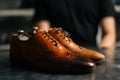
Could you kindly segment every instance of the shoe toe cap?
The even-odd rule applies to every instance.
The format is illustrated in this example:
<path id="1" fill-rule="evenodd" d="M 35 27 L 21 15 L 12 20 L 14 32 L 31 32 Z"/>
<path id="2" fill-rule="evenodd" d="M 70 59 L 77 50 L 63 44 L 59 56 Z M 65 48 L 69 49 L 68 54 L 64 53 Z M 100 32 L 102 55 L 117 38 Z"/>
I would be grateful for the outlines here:
<path id="1" fill-rule="evenodd" d="M 87 68 L 95 68 L 96 66 L 96 65 L 92 60 L 85 58 L 81 57 L 80 56 L 78 60 L 76 60 L 77 64 L 79 64 L 80 67 Z"/>
<path id="2" fill-rule="evenodd" d="M 104 61 L 105 59 L 105 57 L 102 53 L 96 52 L 95 56 L 96 56 L 95 62 L 96 61 Z"/>
<path id="3" fill-rule="evenodd" d="M 89 58 L 95 62 L 102 61 L 103 61 L 105 60 L 105 56 L 101 53 L 93 50 L 89 50 L 88 53 L 90 54 Z"/>

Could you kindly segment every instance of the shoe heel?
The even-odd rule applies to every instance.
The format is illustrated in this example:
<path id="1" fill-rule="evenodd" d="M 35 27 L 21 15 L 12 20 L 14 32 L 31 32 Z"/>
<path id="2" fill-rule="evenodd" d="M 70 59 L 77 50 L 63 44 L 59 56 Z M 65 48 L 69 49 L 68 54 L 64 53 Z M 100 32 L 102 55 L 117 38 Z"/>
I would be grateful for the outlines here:
<path id="1" fill-rule="evenodd" d="M 10 65 L 13 66 L 24 66 L 25 65 L 25 61 L 21 59 L 13 57 L 14 56 L 10 56 Z"/>

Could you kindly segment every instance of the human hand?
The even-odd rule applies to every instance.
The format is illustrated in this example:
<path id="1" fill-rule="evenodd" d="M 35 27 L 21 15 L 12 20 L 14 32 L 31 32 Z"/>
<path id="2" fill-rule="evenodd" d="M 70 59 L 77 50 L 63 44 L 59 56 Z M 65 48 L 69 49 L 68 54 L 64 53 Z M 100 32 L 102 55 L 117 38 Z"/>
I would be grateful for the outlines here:
<path id="1" fill-rule="evenodd" d="M 41 20 L 35 23 L 37 24 L 35 24 L 39 29 L 43 30 L 48 31 L 50 27 L 50 22 L 47 20 Z"/>
<path id="2" fill-rule="evenodd" d="M 109 63 L 113 63 L 114 59 L 115 51 L 116 46 L 115 41 L 112 41 L 108 39 L 108 40 L 105 41 L 105 40 L 99 43 L 98 46 L 103 53 L 104 53 L 105 57 L 105 62 Z"/>

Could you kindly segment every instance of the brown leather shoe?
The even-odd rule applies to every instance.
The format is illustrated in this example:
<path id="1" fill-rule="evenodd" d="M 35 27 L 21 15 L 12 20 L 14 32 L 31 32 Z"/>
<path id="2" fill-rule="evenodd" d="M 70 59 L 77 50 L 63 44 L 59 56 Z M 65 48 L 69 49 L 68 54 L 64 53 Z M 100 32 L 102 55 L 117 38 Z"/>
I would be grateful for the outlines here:
<path id="1" fill-rule="evenodd" d="M 39 30 L 34 34 L 29 34 L 25 35 L 13 34 L 11 38 L 10 49 L 10 60 L 13 65 L 26 65 L 26 64 L 33 67 L 38 70 L 43 70 L 52 72 L 63 73 L 85 73 L 93 71 L 95 68 L 95 63 L 90 60 L 85 58 L 79 57 L 75 54 L 72 52 L 68 50 L 62 45 L 57 41 L 50 35 L 47 32 Z M 25 36 L 29 38 L 25 38 L 26 40 L 23 39 Z"/>
<path id="2" fill-rule="evenodd" d="M 88 58 L 94 61 L 94 62 L 103 61 L 105 59 L 104 55 L 96 51 L 85 48 L 81 46 L 79 46 L 70 38 L 68 33 L 67 32 L 62 30 L 62 28 L 52 28 L 49 30 L 49 34 L 55 38 L 57 40 L 68 49 L 76 53 L 78 53 L 78 55 L 80 55 L 82 57 Z"/>

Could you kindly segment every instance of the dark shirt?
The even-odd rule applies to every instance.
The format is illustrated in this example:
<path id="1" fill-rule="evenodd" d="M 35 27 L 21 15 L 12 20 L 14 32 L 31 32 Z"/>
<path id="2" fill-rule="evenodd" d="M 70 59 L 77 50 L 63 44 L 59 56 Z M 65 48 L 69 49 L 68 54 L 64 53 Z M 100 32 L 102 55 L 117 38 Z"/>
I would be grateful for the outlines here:
<path id="1" fill-rule="evenodd" d="M 72 39 L 77 43 L 84 46 L 87 45 L 87 46 L 92 45 L 96 45 L 96 36 L 99 22 L 100 22 L 102 18 L 107 16 L 111 16 L 115 15 L 114 6 L 113 8 L 112 0 L 36 0 L 35 14 L 34 19 L 35 22 L 39 20 L 44 19 L 50 20 L 52 26 L 59 27 L 63 27 L 63 29 L 67 30 L 70 34 Z"/>

